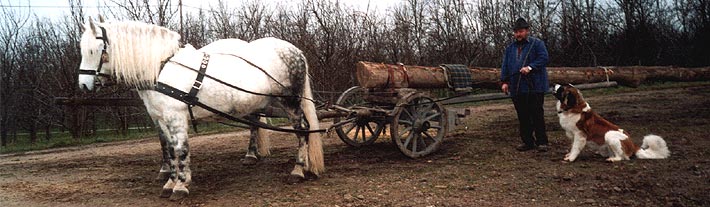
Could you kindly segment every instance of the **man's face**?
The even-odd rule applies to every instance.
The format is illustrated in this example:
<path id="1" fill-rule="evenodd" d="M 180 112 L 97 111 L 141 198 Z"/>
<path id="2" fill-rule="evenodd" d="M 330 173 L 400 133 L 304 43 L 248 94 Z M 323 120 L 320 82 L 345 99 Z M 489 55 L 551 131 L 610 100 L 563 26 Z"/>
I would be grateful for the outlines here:
<path id="1" fill-rule="evenodd" d="M 527 38 L 529 33 L 529 29 L 527 28 L 521 28 L 523 29 L 518 29 L 514 30 L 514 38 L 518 41 L 522 41 L 522 40 Z"/>

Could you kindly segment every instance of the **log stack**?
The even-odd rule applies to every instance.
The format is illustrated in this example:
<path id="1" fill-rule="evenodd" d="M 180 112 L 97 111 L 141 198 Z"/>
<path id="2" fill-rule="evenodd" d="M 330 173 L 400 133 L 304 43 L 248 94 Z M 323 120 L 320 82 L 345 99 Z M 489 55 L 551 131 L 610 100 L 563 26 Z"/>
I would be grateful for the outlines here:
<path id="1" fill-rule="evenodd" d="M 548 67 L 548 75 L 550 83 L 570 83 L 574 84 L 591 83 L 606 81 L 615 81 L 624 86 L 636 87 L 645 81 L 653 80 L 676 81 L 695 81 L 710 80 L 710 67 L 684 68 L 669 66 L 625 66 L 623 67 Z M 431 88 L 444 88 L 448 87 L 443 69 L 439 67 L 396 65 L 361 61 L 357 63 L 356 76 L 361 87 L 370 88 L 416 88 L 420 89 Z M 474 82 L 477 87 L 496 88 L 500 78 L 500 68 L 482 68 L 470 67 Z"/>

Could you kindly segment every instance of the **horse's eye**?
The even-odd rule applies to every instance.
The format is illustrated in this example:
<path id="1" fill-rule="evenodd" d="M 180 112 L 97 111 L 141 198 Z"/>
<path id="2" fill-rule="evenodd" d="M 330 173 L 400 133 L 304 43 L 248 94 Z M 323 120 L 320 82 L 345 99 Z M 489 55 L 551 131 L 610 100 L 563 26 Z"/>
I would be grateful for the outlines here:
<path id="1" fill-rule="evenodd" d="M 94 52 L 92 51 L 90 51 L 90 53 L 92 56 Z"/>

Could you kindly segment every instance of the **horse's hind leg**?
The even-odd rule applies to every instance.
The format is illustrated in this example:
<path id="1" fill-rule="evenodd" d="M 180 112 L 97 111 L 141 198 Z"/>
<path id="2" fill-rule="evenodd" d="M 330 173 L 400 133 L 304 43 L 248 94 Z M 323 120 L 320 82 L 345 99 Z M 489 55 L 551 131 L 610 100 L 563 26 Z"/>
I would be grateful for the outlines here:
<path id="1" fill-rule="evenodd" d="M 304 173 L 308 166 L 308 155 L 307 134 L 297 133 L 296 134 L 299 143 L 298 152 L 296 158 L 296 164 L 290 174 L 289 181 L 287 181 L 291 183 L 300 182 L 306 178 Z M 296 109 L 294 113 L 290 113 L 289 118 L 290 122 L 294 123 L 292 128 L 300 130 L 305 130 L 309 129 L 308 122 L 306 122 L 302 112 L 300 109 Z"/>

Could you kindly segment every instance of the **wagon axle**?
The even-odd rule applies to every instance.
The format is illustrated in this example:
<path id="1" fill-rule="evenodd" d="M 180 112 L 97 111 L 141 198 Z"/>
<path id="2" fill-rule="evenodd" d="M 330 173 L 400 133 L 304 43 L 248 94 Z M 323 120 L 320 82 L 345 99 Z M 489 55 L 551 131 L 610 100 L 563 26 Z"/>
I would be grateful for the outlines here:
<path id="1" fill-rule="evenodd" d="M 415 121 L 412 127 L 414 133 L 421 133 L 427 131 L 429 128 L 430 130 L 431 125 L 429 121 L 421 120 L 420 121 L 419 119 Z"/>

